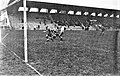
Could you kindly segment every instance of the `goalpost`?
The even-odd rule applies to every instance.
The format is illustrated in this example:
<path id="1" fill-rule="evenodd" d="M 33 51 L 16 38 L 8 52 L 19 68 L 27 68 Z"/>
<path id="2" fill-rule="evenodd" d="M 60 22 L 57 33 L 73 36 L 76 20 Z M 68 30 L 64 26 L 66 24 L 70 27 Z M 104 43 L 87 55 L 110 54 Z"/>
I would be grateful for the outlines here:
<path id="1" fill-rule="evenodd" d="M 23 0 L 23 5 L 24 9 L 23 14 L 24 18 L 23 16 L 24 20 L 24 56 L 25 58 L 24 57 L 25 62 L 28 62 L 28 58 L 27 45 L 27 12 L 26 14 L 27 9 L 26 4 L 27 0 Z M 22 0 L 16 0 L 12 2 L 7 6 L 0 10 L 1 11 L 2 11 L 13 5 L 18 2 Z M 0 42 L 2 42 L 1 39 L 2 41 L 1 36 L 1 28 L 0 31 Z"/>
<path id="2" fill-rule="evenodd" d="M 26 0 L 23 0 L 24 12 L 23 11 L 24 17 L 24 50 L 25 62 L 28 62 L 28 57 L 27 44 L 27 15 L 26 10 L 27 12 L 26 4 Z"/>
<path id="3" fill-rule="evenodd" d="M 26 4 L 26 0 L 23 0 L 23 5 L 24 9 L 23 14 L 24 18 L 23 16 L 24 20 L 24 52 L 25 62 L 28 62 L 28 57 L 27 53 L 28 55 L 27 50 L 27 12 L 26 14 L 27 9 Z M 21 0 L 16 0 L 14 1 L 4 8 L 0 10 L 0 11 L 4 10 L 9 7 L 20 1 Z M 0 43 L 1 41 L 1 28 L 0 30 Z"/>

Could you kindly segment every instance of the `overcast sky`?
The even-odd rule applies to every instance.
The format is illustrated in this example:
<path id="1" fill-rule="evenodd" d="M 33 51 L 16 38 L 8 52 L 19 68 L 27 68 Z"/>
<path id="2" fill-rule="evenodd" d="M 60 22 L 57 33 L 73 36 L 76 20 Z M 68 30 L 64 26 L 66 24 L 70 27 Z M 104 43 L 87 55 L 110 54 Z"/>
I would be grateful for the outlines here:
<path id="1" fill-rule="evenodd" d="M 116 9 L 120 10 L 120 0 L 29 0 L 31 1 L 35 1 L 48 2 L 54 3 L 67 4 L 72 5 L 85 6 L 92 7 L 105 8 L 112 9 Z M 8 0 L 0 0 L 0 9 L 1 9 L 7 6 L 7 3 L 10 1 Z"/>

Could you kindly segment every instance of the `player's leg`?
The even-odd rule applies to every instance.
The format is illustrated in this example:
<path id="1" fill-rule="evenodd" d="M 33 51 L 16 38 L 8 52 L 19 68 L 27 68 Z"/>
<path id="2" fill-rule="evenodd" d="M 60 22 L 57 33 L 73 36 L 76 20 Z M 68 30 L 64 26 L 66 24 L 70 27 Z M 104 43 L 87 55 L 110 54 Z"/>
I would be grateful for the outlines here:
<path id="1" fill-rule="evenodd" d="M 63 35 L 63 32 L 60 32 L 59 37 Z"/>
<path id="2" fill-rule="evenodd" d="M 48 34 L 46 35 L 47 41 L 52 40 L 52 30 L 48 29 Z"/>
<path id="3" fill-rule="evenodd" d="M 56 32 L 54 32 L 53 36 L 53 40 L 54 39 L 57 37 Z"/>
<path id="4" fill-rule="evenodd" d="M 61 41 L 63 40 L 62 36 L 64 33 L 65 32 L 60 32 L 59 37 Z"/>
<path id="5" fill-rule="evenodd" d="M 53 36 L 52 35 L 48 35 L 47 40 L 47 41 L 52 40 L 53 42 Z"/>
<path id="6" fill-rule="evenodd" d="M 61 41 L 62 39 L 63 41 L 62 34 L 63 36 L 65 29 L 66 31 L 66 27 L 63 26 L 60 31 L 59 37 Z"/>
<path id="7" fill-rule="evenodd" d="M 63 39 L 61 35 L 60 37 L 60 41 L 63 41 Z"/>
<path id="8" fill-rule="evenodd" d="M 55 40 L 53 40 L 54 38 L 52 37 L 56 36 L 54 34 L 54 30 L 51 30 L 50 33 L 49 39 L 53 41 Z"/>
<path id="9" fill-rule="evenodd" d="M 47 32 L 46 37 L 47 39 L 50 35 L 50 29 L 46 29 L 46 30 L 48 33 Z"/>

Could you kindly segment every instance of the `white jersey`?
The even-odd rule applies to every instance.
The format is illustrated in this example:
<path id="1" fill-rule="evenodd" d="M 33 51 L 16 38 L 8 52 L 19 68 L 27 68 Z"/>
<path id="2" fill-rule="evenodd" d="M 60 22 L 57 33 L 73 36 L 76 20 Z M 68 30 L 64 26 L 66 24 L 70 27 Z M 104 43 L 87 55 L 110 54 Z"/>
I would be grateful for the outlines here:
<path id="1" fill-rule="evenodd" d="M 61 31 L 59 32 L 64 32 L 65 28 L 65 26 L 61 26 Z"/>

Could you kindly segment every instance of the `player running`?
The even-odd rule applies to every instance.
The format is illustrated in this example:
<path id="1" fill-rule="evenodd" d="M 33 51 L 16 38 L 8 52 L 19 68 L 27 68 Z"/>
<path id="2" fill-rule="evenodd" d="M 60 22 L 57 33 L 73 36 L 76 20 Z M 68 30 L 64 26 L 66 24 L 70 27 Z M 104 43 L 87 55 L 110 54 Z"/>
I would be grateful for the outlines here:
<path id="1" fill-rule="evenodd" d="M 65 26 L 61 26 L 60 30 L 59 35 L 60 40 L 63 40 L 62 35 L 63 35 L 65 30 L 66 30 L 66 27 Z"/>

